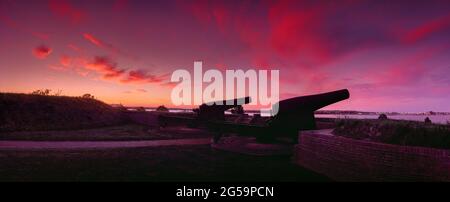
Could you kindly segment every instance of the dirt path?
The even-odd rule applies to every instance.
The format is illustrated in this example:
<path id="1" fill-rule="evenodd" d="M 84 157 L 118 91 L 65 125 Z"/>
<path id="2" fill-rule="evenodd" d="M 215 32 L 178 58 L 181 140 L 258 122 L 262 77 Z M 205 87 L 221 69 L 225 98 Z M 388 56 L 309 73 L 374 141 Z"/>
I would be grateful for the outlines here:
<path id="1" fill-rule="evenodd" d="M 211 138 L 196 138 L 194 139 L 183 139 L 161 140 L 155 140 L 133 141 L 0 141 L 0 150 L 25 150 L 48 149 L 90 149 L 113 148 L 127 148 L 148 147 L 169 146 L 192 145 L 206 145 L 211 143 Z"/>

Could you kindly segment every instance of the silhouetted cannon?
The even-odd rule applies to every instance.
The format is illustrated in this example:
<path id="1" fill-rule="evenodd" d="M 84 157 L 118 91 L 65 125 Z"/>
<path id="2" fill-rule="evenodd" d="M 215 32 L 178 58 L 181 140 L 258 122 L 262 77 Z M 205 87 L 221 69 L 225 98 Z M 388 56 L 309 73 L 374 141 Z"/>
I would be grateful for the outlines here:
<path id="1" fill-rule="evenodd" d="M 230 132 L 239 134 L 245 136 L 255 136 L 259 142 L 273 142 L 278 138 L 287 138 L 291 140 L 291 142 L 296 143 L 298 139 L 298 132 L 301 130 L 311 130 L 316 129 L 316 126 L 314 114 L 315 111 L 329 105 L 349 98 L 349 91 L 345 89 L 321 94 L 296 97 L 280 101 L 277 105 L 279 107 L 277 114 L 269 119 L 265 124 L 259 125 L 232 123 L 228 123 L 215 119 L 208 119 L 208 128 L 217 131 L 217 136 L 213 139 L 217 142 L 219 140 L 223 133 Z"/>
<path id="2" fill-rule="evenodd" d="M 158 118 L 160 127 L 165 127 L 169 125 L 187 125 L 190 127 L 199 127 L 204 126 L 212 130 L 219 130 L 220 126 L 218 126 L 218 123 L 223 123 L 225 120 L 225 111 L 232 108 L 239 106 L 243 104 L 247 104 L 251 102 L 251 97 L 246 97 L 242 98 L 228 100 L 223 100 L 221 104 L 215 104 L 218 102 L 212 102 L 200 105 L 199 108 L 192 110 L 196 113 L 191 116 L 185 116 L 166 114 L 161 114 Z"/>
<path id="3" fill-rule="evenodd" d="M 163 127 L 168 124 L 177 124 L 184 123 L 193 127 L 204 127 L 215 132 L 217 134 L 214 139 L 217 142 L 224 133 L 236 133 L 243 136 L 255 136 L 259 141 L 266 142 L 272 142 L 279 137 L 286 137 L 290 139 L 295 143 L 298 138 L 298 132 L 301 130 L 309 130 L 316 129 L 316 125 L 314 116 L 314 112 L 319 109 L 329 105 L 349 98 L 349 91 L 345 89 L 336 91 L 314 95 L 302 96 L 283 100 L 278 103 L 278 113 L 267 121 L 260 124 L 238 123 L 225 121 L 224 111 L 240 105 L 250 103 L 251 99 L 248 97 L 232 100 L 232 105 L 228 102 L 224 101 L 223 105 L 218 105 L 213 103 L 207 104 L 202 104 L 198 109 L 194 110 L 197 114 L 190 117 L 185 117 L 169 115 L 160 115 L 160 122 Z"/>
<path id="4" fill-rule="evenodd" d="M 208 121 L 215 121 L 224 120 L 224 112 L 229 109 L 245 104 L 247 104 L 251 102 L 251 98 L 249 97 L 243 97 L 245 98 L 241 98 L 229 100 L 223 100 L 221 105 L 216 104 L 216 102 L 212 102 L 207 104 L 204 104 L 200 105 L 197 111 L 198 118 L 201 120 Z"/>
<path id="5" fill-rule="evenodd" d="M 288 136 L 296 140 L 299 130 L 311 130 L 316 129 L 316 125 L 314 115 L 315 111 L 329 105 L 349 98 L 349 91 L 346 89 L 336 91 L 319 94 L 296 97 L 280 101 L 278 104 L 279 109 L 277 114 L 267 123 L 267 134 L 260 137 L 269 139 L 278 136 Z"/>

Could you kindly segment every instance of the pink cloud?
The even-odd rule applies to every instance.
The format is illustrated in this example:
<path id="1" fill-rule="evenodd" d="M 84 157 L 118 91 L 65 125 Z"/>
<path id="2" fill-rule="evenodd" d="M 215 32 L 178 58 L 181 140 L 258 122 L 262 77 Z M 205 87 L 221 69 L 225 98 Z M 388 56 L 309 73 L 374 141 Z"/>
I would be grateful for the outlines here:
<path id="1" fill-rule="evenodd" d="M 51 54 L 52 50 L 52 49 L 44 45 L 41 45 L 39 46 L 35 48 L 34 48 L 32 52 L 35 57 L 39 59 L 44 59 L 46 58 Z"/>
<path id="2" fill-rule="evenodd" d="M 113 53 L 114 54 L 120 55 L 133 59 L 137 59 L 136 57 L 129 54 L 121 50 L 113 45 L 102 40 L 98 38 L 93 35 L 88 33 L 84 33 L 83 36 L 85 39 L 94 45 L 100 48 L 104 49 Z"/>
<path id="3" fill-rule="evenodd" d="M 70 66 L 72 62 L 72 58 L 68 56 L 64 55 L 60 57 L 60 64 L 65 67 L 69 67 Z"/>
<path id="4" fill-rule="evenodd" d="M 217 25 L 221 32 L 225 32 L 225 30 L 229 24 L 229 23 L 231 16 L 230 11 L 224 7 L 216 7 L 216 8 L 212 10 L 212 16 L 214 16 L 215 21 Z"/>
<path id="5" fill-rule="evenodd" d="M 196 1 L 187 3 L 182 1 L 179 1 L 185 9 L 186 9 L 198 20 L 206 25 L 212 21 L 212 17 L 211 14 L 209 7 L 209 2 L 207 1 Z"/>
<path id="6" fill-rule="evenodd" d="M 199 1 L 180 1 L 181 6 L 186 10 L 200 23 L 205 26 L 212 25 L 219 30 L 222 34 L 229 34 L 236 24 L 246 18 L 240 18 L 243 14 L 241 10 L 231 7 L 227 5 L 227 1 L 219 1 L 221 0 L 213 1 L 201 0 Z M 242 7 L 248 4 L 243 2 Z"/>
<path id="7" fill-rule="evenodd" d="M 74 57 L 66 55 L 62 55 L 59 59 L 59 64 L 53 64 L 49 65 L 49 68 L 56 71 L 72 71 L 79 75 L 84 77 L 88 76 L 90 71 L 93 71 L 86 68 L 87 64 L 89 64 L 88 60 L 82 57 Z"/>
<path id="8" fill-rule="evenodd" d="M 176 82 L 172 82 L 168 81 L 166 82 L 162 82 L 161 81 L 160 86 L 164 87 L 171 88 L 175 87 L 177 84 Z"/>
<path id="9" fill-rule="evenodd" d="M 268 16 L 271 27 L 270 30 L 270 43 L 273 50 L 283 58 L 301 57 L 304 62 L 309 63 L 322 63 L 330 60 L 331 54 L 332 44 L 322 30 L 325 23 L 325 17 L 333 13 L 336 9 L 336 7 L 328 6 L 325 4 L 319 4 L 310 6 L 301 4 L 295 1 L 280 1 L 271 5 L 269 9 Z"/>
<path id="10" fill-rule="evenodd" d="M 101 74 L 104 79 L 114 79 L 121 76 L 125 73 L 125 70 L 117 67 L 117 63 L 112 62 L 109 58 L 105 57 L 100 57 L 96 56 L 93 62 L 90 62 L 86 64 L 85 68 L 89 70 L 92 70 L 100 74 Z"/>
<path id="11" fill-rule="evenodd" d="M 73 70 L 78 74 L 85 77 L 91 72 L 93 72 L 101 76 L 102 79 L 116 82 L 120 84 L 136 84 L 157 83 L 161 83 L 168 79 L 169 74 L 165 74 L 159 75 L 151 74 L 146 71 L 141 69 L 128 71 L 125 69 L 119 67 L 117 63 L 112 60 L 108 57 L 95 56 L 93 60 L 87 59 L 83 57 L 73 57 L 64 55 L 60 57 L 59 65 L 50 65 L 49 68 L 55 70 L 61 71 L 66 70 Z M 138 89 L 137 92 L 144 92 L 145 89 Z"/>
<path id="12" fill-rule="evenodd" d="M 442 52 L 450 47 L 449 45 L 441 45 L 443 46 L 429 48 L 418 51 L 403 59 L 396 64 L 393 64 L 383 71 L 381 71 L 378 69 L 373 73 L 369 75 L 370 80 L 375 81 L 378 85 L 389 86 L 397 85 L 402 86 L 416 83 L 420 82 L 422 78 L 426 77 L 426 72 L 427 74 L 429 69 L 422 63 L 431 59 L 435 56 L 442 53 Z"/>
<path id="13" fill-rule="evenodd" d="M 407 43 L 413 43 L 425 38 L 433 34 L 442 30 L 450 27 L 450 15 L 448 15 L 435 19 L 431 20 L 416 27 L 410 30 L 402 37 L 402 41 L 406 42 Z"/>
<path id="14" fill-rule="evenodd" d="M 305 3 L 301 1 L 262 1 L 254 4 L 244 3 L 234 7 L 228 5 L 226 1 L 194 1 L 188 3 L 182 2 L 183 6 L 189 12 L 201 23 L 216 28 L 232 40 L 239 42 L 249 47 L 249 61 L 254 64 L 265 66 L 273 66 L 270 61 L 274 58 L 295 62 L 301 61 L 306 64 L 316 65 L 328 62 L 334 57 L 333 52 L 334 45 L 323 29 L 326 24 L 327 17 L 331 15 L 337 10 L 343 7 L 336 4 Z M 257 17 L 247 14 L 252 11 L 255 7 L 263 6 L 267 8 L 262 15 Z M 342 4 L 349 5 L 346 0 Z"/>
<path id="15" fill-rule="evenodd" d="M 56 15 L 65 18 L 69 19 L 71 23 L 77 24 L 85 20 L 86 18 L 86 13 L 82 11 L 82 10 L 75 7 L 67 0 L 49 0 L 49 7 L 52 12 Z"/>
<path id="16" fill-rule="evenodd" d="M 266 45 L 261 45 L 266 43 L 267 39 L 263 37 L 259 28 L 249 19 L 248 19 L 244 16 L 236 16 L 235 26 L 235 30 L 236 30 L 240 41 L 244 43 L 250 47 L 254 49 L 257 49 L 265 46 Z"/>
<path id="17" fill-rule="evenodd" d="M 68 69 L 64 67 L 59 65 L 48 65 L 48 68 L 56 71 L 64 71 Z"/>
<path id="18" fill-rule="evenodd" d="M 222 71 L 225 71 L 227 69 L 227 65 L 226 65 L 223 63 L 216 63 L 214 67 Z"/>
<path id="19" fill-rule="evenodd" d="M 80 50 L 82 49 L 77 46 L 73 44 L 68 44 L 67 47 L 72 50 L 76 52 L 82 51 Z"/>
<path id="20" fill-rule="evenodd" d="M 92 35 L 87 33 L 84 33 L 83 36 L 84 38 L 93 44 L 97 46 L 102 48 L 106 48 L 106 47 L 110 46 L 110 45 L 103 42 L 98 39 Z"/>
<path id="21" fill-rule="evenodd" d="M 140 88 L 139 89 L 131 90 L 127 90 L 122 93 L 129 94 L 134 94 L 139 93 L 137 94 L 147 93 L 148 91 L 144 89 Z"/>
<path id="22" fill-rule="evenodd" d="M 156 75 L 150 74 L 144 70 L 135 70 L 128 72 L 128 75 L 119 82 L 126 83 L 158 83 L 162 82 L 167 79 L 168 75 L 169 74 L 159 75 L 160 76 Z"/>

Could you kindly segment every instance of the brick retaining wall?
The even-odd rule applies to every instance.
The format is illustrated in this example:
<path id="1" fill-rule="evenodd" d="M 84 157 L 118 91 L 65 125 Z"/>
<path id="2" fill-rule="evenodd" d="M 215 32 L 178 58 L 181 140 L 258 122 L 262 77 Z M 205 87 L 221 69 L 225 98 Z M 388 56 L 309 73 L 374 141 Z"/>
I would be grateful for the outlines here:
<path id="1" fill-rule="evenodd" d="M 295 146 L 294 161 L 301 166 L 314 171 L 325 175 L 335 180 L 342 181 L 450 181 L 450 150 L 444 150 L 420 147 L 400 146 L 357 140 L 331 135 L 331 130 L 325 131 L 312 131 L 302 132 L 299 136 L 299 144 Z"/>

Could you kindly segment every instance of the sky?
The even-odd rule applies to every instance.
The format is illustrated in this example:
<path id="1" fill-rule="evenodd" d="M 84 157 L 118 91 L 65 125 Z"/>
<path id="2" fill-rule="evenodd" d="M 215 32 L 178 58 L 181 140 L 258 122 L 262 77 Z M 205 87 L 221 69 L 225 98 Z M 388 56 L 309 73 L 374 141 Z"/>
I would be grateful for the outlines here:
<path id="1" fill-rule="evenodd" d="M 326 109 L 411 112 L 436 111 L 450 111 L 450 1 L 379 0 L 291 1 L 213 0 L 207 1 L 179 0 L 173 1 L 121 0 L 0 0 L 0 92 L 29 93 L 37 89 L 50 89 L 69 96 L 78 96 L 88 93 L 109 104 L 122 104 L 130 106 L 171 106 L 170 95 L 174 84 L 169 82 L 172 72 L 178 69 L 193 70 L 194 61 L 203 60 L 203 69 L 244 69 L 276 69 L 280 71 L 280 98 L 286 98 L 347 88 L 350 92 L 350 99 L 328 107 Z"/>

